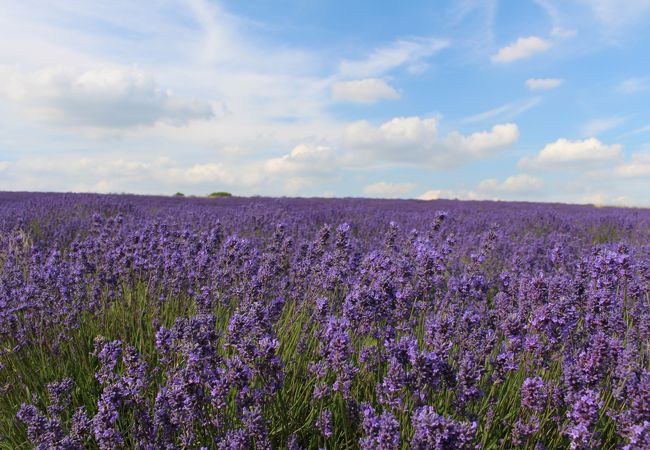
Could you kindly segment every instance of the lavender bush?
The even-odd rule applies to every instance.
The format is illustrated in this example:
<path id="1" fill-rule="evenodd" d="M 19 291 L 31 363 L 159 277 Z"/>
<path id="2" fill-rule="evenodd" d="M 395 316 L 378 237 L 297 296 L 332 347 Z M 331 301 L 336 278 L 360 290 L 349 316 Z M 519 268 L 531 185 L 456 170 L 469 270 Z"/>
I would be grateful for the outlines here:
<path id="1" fill-rule="evenodd" d="M 650 440 L 650 211 L 579 206 L 479 202 L 230 198 L 209 199 L 55 194 L 0 193 L 0 448 L 77 449 L 262 449 L 279 448 L 446 449 L 503 448 L 648 449 Z"/>

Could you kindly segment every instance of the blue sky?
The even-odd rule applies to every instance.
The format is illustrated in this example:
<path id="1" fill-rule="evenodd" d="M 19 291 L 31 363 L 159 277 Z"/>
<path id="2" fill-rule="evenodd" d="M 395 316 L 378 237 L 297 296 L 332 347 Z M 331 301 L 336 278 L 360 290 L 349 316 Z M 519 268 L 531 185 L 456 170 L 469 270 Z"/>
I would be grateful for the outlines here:
<path id="1" fill-rule="evenodd" d="M 171 0 L 141 2 L 35 1 L 0 2 L 0 190 L 26 190 L 204 194 L 221 189 L 242 195 L 345 196 L 526 200 L 650 206 L 650 175 L 650 29 L 650 0 L 587 0 L 470 0 L 394 2 L 302 0 L 249 1 Z"/>

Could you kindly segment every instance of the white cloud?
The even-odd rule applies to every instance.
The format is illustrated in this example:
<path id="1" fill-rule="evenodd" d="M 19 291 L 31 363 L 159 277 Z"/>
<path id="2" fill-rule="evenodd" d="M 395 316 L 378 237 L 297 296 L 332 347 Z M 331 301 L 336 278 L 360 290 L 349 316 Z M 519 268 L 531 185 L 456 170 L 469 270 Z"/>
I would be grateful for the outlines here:
<path id="1" fill-rule="evenodd" d="M 316 146 L 304 144 L 300 144 L 293 148 L 289 154 L 267 160 L 262 167 L 264 171 L 270 178 L 283 182 L 286 191 L 295 192 L 305 187 L 315 183 L 336 177 L 339 169 L 339 159 L 332 148 L 325 146 Z"/>
<path id="2" fill-rule="evenodd" d="M 640 25 L 644 23 L 644 19 L 650 11 L 650 0 L 627 0 L 623 2 L 619 0 L 535 0 L 536 3 L 545 9 L 554 24 L 551 34 L 554 37 L 565 39 L 575 36 L 576 30 L 560 28 L 559 25 L 566 24 L 579 25 L 589 32 L 594 26 L 594 22 L 605 36 L 609 38 L 615 38 L 623 33 L 631 31 L 635 25 Z"/>
<path id="3" fill-rule="evenodd" d="M 628 206 L 634 203 L 629 197 L 625 196 L 613 196 L 609 194 L 603 193 L 591 193 L 578 197 L 577 202 L 585 204 L 591 204 L 597 206 Z"/>
<path id="4" fill-rule="evenodd" d="M 220 181 L 221 180 L 228 180 L 232 173 L 222 164 L 216 163 L 209 163 L 205 164 L 195 164 L 179 173 L 191 183 L 199 183 L 214 180 Z M 232 178 L 230 178 L 230 183 L 232 183 Z"/>
<path id="5" fill-rule="evenodd" d="M 433 166 L 437 168 L 456 166 L 473 159 L 482 159 L 493 155 L 513 144 L 517 141 L 519 134 L 517 126 L 511 123 L 496 125 L 489 131 L 477 132 L 467 136 L 455 131 L 444 137 L 437 135 L 438 120 L 434 118 L 424 119 L 416 117 L 397 117 L 376 127 L 365 121 L 355 122 L 347 127 L 344 137 L 345 147 L 353 153 L 347 162 L 354 164 L 366 164 L 380 161 Z"/>
<path id="6" fill-rule="evenodd" d="M 265 171 L 270 174 L 283 176 L 288 175 L 328 175 L 334 172 L 337 167 L 336 153 L 332 148 L 324 146 L 313 146 L 305 144 L 300 144 L 293 148 L 290 153 L 280 157 L 271 159 L 265 162 Z"/>
<path id="7" fill-rule="evenodd" d="M 578 34 L 577 30 L 573 29 L 566 29 L 559 27 L 554 27 L 551 31 L 551 36 L 562 39 L 566 39 L 574 37 Z"/>
<path id="8" fill-rule="evenodd" d="M 360 60 L 345 60 L 341 62 L 339 70 L 342 75 L 352 77 L 368 77 L 377 76 L 401 67 L 413 67 L 417 68 L 424 60 L 449 45 L 448 41 L 436 38 L 416 38 L 412 39 L 401 39 L 388 46 L 375 49 L 366 59 Z"/>
<path id="9" fill-rule="evenodd" d="M 355 149 L 375 149 L 380 153 L 384 152 L 384 156 L 389 157 L 392 152 L 405 150 L 417 158 L 421 156 L 422 146 L 437 141 L 437 132 L 438 120 L 434 118 L 424 119 L 417 117 L 397 117 L 377 127 L 372 126 L 368 121 L 358 121 L 348 126 L 345 132 L 345 146 Z M 409 159 L 408 155 L 394 155 L 398 159 L 405 156 Z"/>
<path id="10" fill-rule="evenodd" d="M 22 108 L 32 117 L 48 123 L 82 127 L 117 128 L 151 125 L 159 121 L 166 121 L 176 125 L 182 125 L 193 119 L 208 119 L 214 115 L 210 104 L 204 102 L 182 99 L 169 92 L 158 87 L 153 77 L 134 67 L 116 67 L 79 71 L 61 67 L 55 67 L 27 73 L 5 71 L 0 78 L 3 86 L 0 91 L 2 95 Z"/>
<path id="11" fill-rule="evenodd" d="M 19 3 L 8 5 L 0 16 L 0 28 L 6 39 L 0 41 L 0 62 L 19 61 L 26 74 L 58 64 L 78 74 L 99 68 L 128 68 L 136 60 L 138 70 L 155 77 L 155 84 L 163 94 L 173 89 L 175 100 L 199 99 L 201 104 L 213 107 L 216 116 L 211 120 L 189 121 L 184 129 L 172 129 L 159 119 L 146 136 L 138 129 L 120 129 L 112 137 L 118 136 L 133 149 L 142 153 L 172 135 L 177 147 L 168 153 L 183 159 L 191 157 L 210 158 L 208 151 L 218 146 L 237 145 L 251 149 L 252 140 L 261 154 L 275 152 L 307 137 L 326 138 L 334 131 L 339 132 L 344 125 L 327 113 L 332 79 L 326 71 L 322 53 L 260 37 L 260 25 L 226 12 L 218 3 L 204 0 L 172 1 L 164 8 L 153 8 L 140 3 L 115 0 L 110 8 L 95 3 L 70 0 L 70 2 L 44 5 L 35 10 Z M 12 110 L 30 107 L 28 121 L 33 124 L 35 118 L 52 119 L 52 111 L 39 109 L 35 105 L 10 104 Z M 48 130 L 45 139 L 51 140 L 53 134 L 70 133 L 71 128 L 59 126 Z M 175 123 L 182 123 L 177 105 L 173 106 Z M 91 135 L 90 130 L 84 129 L 77 137 Z M 99 16 L 105 26 L 96 26 Z M 10 32 L 2 25 L 13 24 Z M 136 131 L 140 140 L 136 143 L 133 138 Z M 28 49 L 23 46 L 27 42 L 31 43 Z"/>
<path id="12" fill-rule="evenodd" d="M 619 29 L 623 27 L 628 27 L 633 24 L 640 22 L 650 11 L 650 1 L 646 0 L 626 0 L 623 5 L 620 0 L 577 0 L 590 9 L 595 19 L 610 29 Z"/>
<path id="13" fill-rule="evenodd" d="M 544 181 L 540 178 L 525 174 L 519 174 L 508 177 L 502 182 L 493 178 L 484 180 L 480 182 L 477 189 L 483 193 L 497 194 L 501 193 L 510 194 L 527 194 L 540 191 L 544 186 Z"/>
<path id="14" fill-rule="evenodd" d="M 374 197 L 391 198 L 402 197 L 415 189 L 416 184 L 411 182 L 399 183 L 379 182 L 364 186 L 363 193 Z"/>
<path id="15" fill-rule="evenodd" d="M 345 81 L 336 82 L 332 87 L 332 97 L 334 101 L 344 102 L 363 103 L 367 104 L 374 103 L 380 100 L 387 99 L 400 99 L 400 94 L 384 80 L 375 78 L 366 79 Z"/>
<path id="16" fill-rule="evenodd" d="M 521 59 L 528 58 L 537 53 L 543 52 L 549 49 L 552 44 L 544 39 L 534 36 L 518 38 L 514 43 L 500 49 L 491 59 L 493 63 L 507 63 Z"/>
<path id="17" fill-rule="evenodd" d="M 581 132 L 583 136 L 597 136 L 602 133 L 606 131 L 617 127 L 624 123 L 627 119 L 624 117 L 610 117 L 608 118 L 595 119 L 588 122 L 581 127 Z"/>
<path id="18" fill-rule="evenodd" d="M 407 69 L 407 72 L 413 75 L 420 75 L 424 73 L 430 68 L 430 64 L 422 62 L 417 62 L 407 66 L 406 71 Z"/>
<path id="19" fill-rule="evenodd" d="M 10 163 L 5 161 L 0 161 L 0 172 L 4 171 L 10 167 Z"/>
<path id="20" fill-rule="evenodd" d="M 520 166 L 525 167 L 577 167 L 592 166 L 611 162 L 616 160 L 620 157 L 623 147 L 619 144 L 606 145 L 597 139 L 593 138 L 573 141 L 561 138 L 556 141 L 547 145 L 532 159 L 524 159 L 520 162 Z"/>
<path id="21" fill-rule="evenodd" d="M 563 82 L 563 79 L 554 78 L 533 78 L 526 80 L 525 84 L 529 89 L 534 91 L 537 90 L 546 90 L 553 89 L 560 86 Z"/>
<path id="22" fill-rule="evenodd" d="M 643 133 L 650 132 L 650 124 L 640 127 L 632 131 L 632 134 L 638 134 Z"/>
<path id="23" fill-rule="evenodd" d="M 429 190 L 420 195 L 417 199 L 424 200 L 451 199 L 464 199 L 464 194 L 455 192 L 453 190 L 441 189 L 435 189 L 433 190 Z"/>
<path id="24" fill-rule="evenodd" d="M 490 120 L 511 120 L 529 110 L 540 104 L 543 100 L 541 96 L 508 103 L 493 109 L 469 116 L 461 120 L 462 123 L 472 123 Z"/>
<path id="25" fill-rule="evenodd" d="M 451 132 L 444 140 L 445 145 L 453 150 L 457 148 L 459 152 L 464 153 L 468 156 L 479 159 L 493 155 L 495 151 L 499 151 L 514 144 L 519 139 L 519 133 L 517 125 L 512 123 L 494 125 L 490 131 L 485 131 L 473 133 L 469 136 L 465 136 L 458 132 Z"/>
<path id="26" fill-rule="evenodd" d="M 118 192 L 136 192 L 162 194 L 189 190 L 193 193 L 207 193 L 219 189 L 233 189 L 237 191 L 259 185 L 264 181 L 255 173 L 251 173 L 241 167 L 231 166 L 211 162 L 187 165 L 166 157 L 160 157 L 149 160 L 134 159 L 126 157 L 114 159 L 108 156 L 93 156 L 81 157 L 70 155 L 55 155 L 24 158 L 16 161 L 7 166 L 0 181 L 0 189 L 22 190 Z"/>
<path id="27" fill-rule="evenodd" d="M 425 192 L 416 198 L 423 200 L 452 199 L 463 200 L 498 200 L 498 198 L 474 191 L 470 190 L 439 189 L 438 189 L 433 189 Z"/>
<path id="28" fill-rule="evenodd" d="M 646 152 L 642 153 L 636 153 L 631 156 L 631 160 L 618 166 L 615 170 L 616 175 L 623 178 L 633 178 L 650 177 L 650 153 Z"/>
<path id="29" fill-rule="evenodd" d="M 650 90 L 650 78 L 630 78 L 621 82 L 618 87 L 617 91 L 627 94 L 633 94 L 645 91 Z"/>
<path id="30" fill-rule="evenodd" d="M 472 200 L 484 200 L 525 199 L 530 200 L 532 196 L 540 194 L 544 187 L 544 183 L 542 179 L 526 174 L 518 174 L 509 177 L 502 181 L 493 178 L 482 180 L 474 190 L 435 189 L 426 191 L 417 198 L 424 200 L 447 199 Z"/>

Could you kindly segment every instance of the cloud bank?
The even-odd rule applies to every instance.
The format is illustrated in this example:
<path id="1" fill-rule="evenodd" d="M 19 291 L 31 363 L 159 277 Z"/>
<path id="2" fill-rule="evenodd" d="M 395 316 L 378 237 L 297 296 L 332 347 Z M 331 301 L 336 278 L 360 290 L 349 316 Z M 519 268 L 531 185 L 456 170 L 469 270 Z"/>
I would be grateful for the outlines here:
<path id="1" fill-rule="evenodd" d="M 345 81 L 336 82 L 332 87 L 332 97 L 334 101 L 341 102 L 349 102 L 356 103 L 371 104 L 383 99 L 392 100 L 400 99 L 400 94 L 384 80 L 375 78 L 368 78 L 368 79 Z"/>
<path id="2" fill-rule="evenodd" d="M 531 36 L 529 37 L 523 37 L 518 39 L 513 43 L 500 49 L 497 53 L 493 55 L 491 59 L 493 63 L 503 64 L 504 63 L 509 63 L 517 60 L 529 58 L 535 54 L 547 51 L 552 45 L 550 42 L 536 36 Z"/>
<path id="3" fill-rule="evenodd" d="M 30 117 L 43 122 L 68 126 L 107 128 L 125 128 L 139 126 L 149 126 L 159 121 L 168 122 L 175 125 L 183 125 L 194 119 L 209 119 L 214 115 L 211 105 L 201 101 L 181 98 L 158 86 L 153 76 L 133 67 L 108 67 L 86 70 L 76 70 L 60 67 L 54 67 L 27 73 L 16 71 L 6 72 L 0 76 L 1 90 L 3 97 L 19 106 Z"/>
<path id="4" fill-rule="evenodd" d="M 416 117 L 397 117 L 378 126 L 374 126 L 367 121 L 359 121 L 349 125 L 345 131 L 344 140 L 345 147 L 352 151 L 354 156 L 351 162 L 358 160 L 373 162 L 389 162 L 407 164 L 425 164 L 431 167 L 442 168 L 458 166 L 468 161 L 486 158 L 494 155 L 514 144 L 520 135 L 517 125 L 510 123 L 494 125 L 490 130 L 464 135 L 458 132 L 453 132 L 441 137 L 438 132 L 438 120 L 434 118 L 424 118 Z"/>

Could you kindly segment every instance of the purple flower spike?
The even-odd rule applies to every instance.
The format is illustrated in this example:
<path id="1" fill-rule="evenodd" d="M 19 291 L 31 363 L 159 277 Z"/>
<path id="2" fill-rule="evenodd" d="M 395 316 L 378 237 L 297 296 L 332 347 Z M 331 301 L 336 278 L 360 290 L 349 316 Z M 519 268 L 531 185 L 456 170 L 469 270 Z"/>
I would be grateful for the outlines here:
<path id="1" fill-rule="evenodd" d="M 418 450 L 437 450 L 468 449 L 472 448 L 472 444 L 477 427 L 476 423 L 465 423 L 455 421 L 437 414 L 432 406 L 425 406 L 413 413 L 412 422 L 414 433 L 411 443 L 411 448 Z"/>

